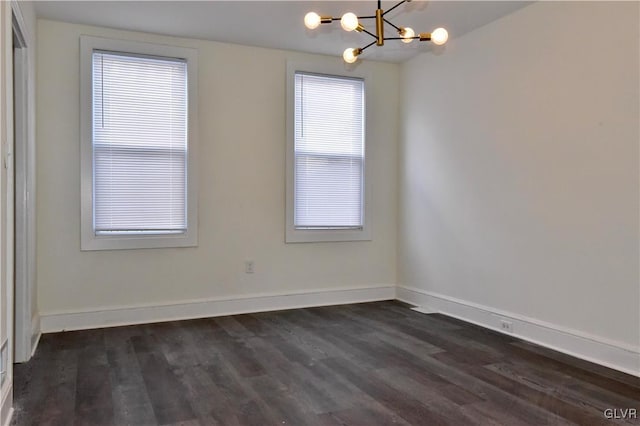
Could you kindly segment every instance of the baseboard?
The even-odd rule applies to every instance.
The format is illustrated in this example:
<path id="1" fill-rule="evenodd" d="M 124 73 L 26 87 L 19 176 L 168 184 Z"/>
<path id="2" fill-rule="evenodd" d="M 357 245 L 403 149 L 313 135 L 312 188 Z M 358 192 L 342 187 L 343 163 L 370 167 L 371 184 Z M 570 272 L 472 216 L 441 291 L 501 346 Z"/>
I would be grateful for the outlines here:
<path id="1" fill-rule="evenodd" d="M 416 306 L 410 309 L 421 313 L 428 314 L 439 313 L 433 310 L 432 310 L 425 306 Z"/>
<path id="2" fill-rule="evenodd" d="M 0 423 L 4 426 L 9 426 L 12 419 L 13 411 L 13 385 L 11 381 L 3 387 L 3 392 L 0 409 Z"/>
<path id="3" fill-rule="evenodd" d="M 33 357 L 38 346 L 41 335 L 41 320 L 39 314 L 35 314 L 32 318 L 31 343 L 31 352 L 30 357 Z"/>
<path id="4" fill-rule="evenodd" d="M 42 333 L 97 328 L 210 317 L 319 306 L 346 304 L 395 299 L 395 285 L 380 285 L 378 286 L 339 289 L 329 289 L 295 293 L 254 295 L 231 298 L 200 300 L 163 305 L 112 307 L 93 311 L 40 313 Z"/>
<path id="5" fill-rule="evenodd" d="M 398 300 L 418 306 L 429 312 L 437 312 L 499 332 L 507 334 L 582 359 L 636 376 L 640 376 L 640 348 L 549 323 L 451 297 L 406 286 L 398 286 L 396 290 Z M 507 320 L 513 324 L 511 333 L 504 332 L 501 328 L 501 320 Z"/>

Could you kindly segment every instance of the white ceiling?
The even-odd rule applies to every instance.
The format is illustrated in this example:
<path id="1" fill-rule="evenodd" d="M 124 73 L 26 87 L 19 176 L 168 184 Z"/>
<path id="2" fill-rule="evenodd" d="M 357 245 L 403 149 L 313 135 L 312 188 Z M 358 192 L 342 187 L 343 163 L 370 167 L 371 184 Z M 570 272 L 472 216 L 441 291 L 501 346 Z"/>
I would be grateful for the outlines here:
<path id="1" fill-rule="evenodd" d="M 372 37 L 362 33 L 342 31 L 339 22 L 324 25 L 313 31 L 307 30 L 303 23 L 303 16 L 309 11 L 337 17 L 350 10 L 360 16 L 374 15 L 377 1 L 366 1 L 43 1 L 35 2 L 37 16 L 41 18 L 122 29 L 250 45 L 340 56 L 346 47 L 361 47 L 373 41 Z M 429 32 L 438 27 L 445 27 L 449 32 L 451 40 L 525 6 L 532 2 L 518 1 L 415 1 L 399 6 L 386 17 L 396 25 L 413 27 L 416 32 Z M 384 47 L 378 48 L 374 46 L 366 50 L 362 57 L 382 61 L 401 62 L 429 49 L 432 45 L 428 42 L 404 44 L 398 41 L 387 41 Z M 374 20 L 362 21 L 371 32 L 375 32 Z M 383 1 L 382 6 L 386 11 L 397 2 Z M 386 36 L 396 36 L 392 27 L 385 26 Z"/>

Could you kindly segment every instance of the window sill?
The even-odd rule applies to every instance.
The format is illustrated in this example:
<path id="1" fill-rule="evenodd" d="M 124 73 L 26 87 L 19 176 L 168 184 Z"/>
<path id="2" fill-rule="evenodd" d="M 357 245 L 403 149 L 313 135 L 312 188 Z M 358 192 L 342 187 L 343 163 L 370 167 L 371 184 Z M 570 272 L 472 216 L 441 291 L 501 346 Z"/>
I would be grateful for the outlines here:
<path id="1" fill-rule="evenodd" d="M 285 238 L 285 243 L 300 243 L 323 242 L 338 242 L 361 241 L 371 241 L 371 232 L 366 226 L 365 228 L 356 230 L 352 229 L 341 230 L 339 229 L 332 230 L 320 229 L 316 230 L 306 229 L 298 229 L 292 228 L 287 230 Z"/>
<path id="2" fill-rule="evenodd" d="M 138 249 L 163 248 L 197 247 L 198 243 L 196 233 L 187 233 L 172 235 L 146 235 L 142 236 L 138 235 L 128 236 L 121 235 L 115 236 L 96 236 L 92 235 L 87 238 L 83 238 L 81 242 L 81 251 L 115 250 Z"/>

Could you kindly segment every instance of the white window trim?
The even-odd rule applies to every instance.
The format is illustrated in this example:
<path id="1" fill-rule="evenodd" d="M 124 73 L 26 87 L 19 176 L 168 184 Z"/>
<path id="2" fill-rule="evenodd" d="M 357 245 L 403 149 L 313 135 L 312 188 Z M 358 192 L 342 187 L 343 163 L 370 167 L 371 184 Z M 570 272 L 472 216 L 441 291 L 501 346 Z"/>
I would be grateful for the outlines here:
<path id="1" fill-rule="evenodd" d="M 287 135 L 286 158 L 286 216 L 285 243 L 364 241 L 371 240 L 372 229 L 371 222 L 371 182 L 369 158 L 371 135 L 371 93 L 368 88 L 371 83 L 371 72 L 356 70 L 347 70 L 342 62 L 334 64 L 329 63 L 301 62 L 287 61 L 286 100 L 286 129 Z M 355 77 L 364 79 L 365 101 L 365 133 L 364 182 L 363 225 L 361 229 L 296 229 L 294 225 L 294 176 L 295 172 L 294 135 L 295 82 L 294 78 L 296 72 L 304 72 L 342 77 Z"/>
<path id="2" fill-rule="evenodd" d="M 100 250 L 179 247 L 192 247 L 198 245 L 197 234 L 197 198 L 198 194 L 197 181 L 197 97 L 198 93 L 197 84 L 197 53 L 195 49 L 121 40 L 84 36 L 80 36 L 80 97 L 81 149 L 81 251 Z M 175 235 L 119 235 L 115 236 L 105 235 L 95 236 L 93 224 L 93 200 L 92 105 L 92 54 L 93 50 L 100 50 L 185 59 L 187 63 L 188 93 L 188 138 L 187 147 L 188 151 L 187 168 L 187 232 Z"/>

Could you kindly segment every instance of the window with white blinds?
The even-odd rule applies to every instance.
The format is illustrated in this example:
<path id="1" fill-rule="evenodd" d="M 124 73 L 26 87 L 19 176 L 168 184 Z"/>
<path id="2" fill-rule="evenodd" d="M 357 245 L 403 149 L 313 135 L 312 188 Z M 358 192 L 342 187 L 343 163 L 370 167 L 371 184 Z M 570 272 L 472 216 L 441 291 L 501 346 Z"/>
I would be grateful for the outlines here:
<path id="1" fill-rule="evenodd" d="M 86 36 L 81 36 L 81 195 L 81 250 L 91 250 L 197 246 L 197 223 L 196 140 L 194 130 L 197 126 L 197 53 L 194 49 Z"/>
<path id="2" fill-rule="evenodd" d="M 293 216 L 295 230 L 361 230 L 364 224 L 365 108 L 364 79 L 300 72 L 296 72 L 294 78 L 294 161 Z"/>
<path id="3" fill-rule="evenodd" d="M 187 69 L 185 60 L 147 57 L 117 53 L 94 51 L 93 56 L 93 107 L 94 225 L 96 234 L 127 234 L 136 233 L 161 234 L 186 232 L 187 224 L 186 208 L 187 134 Z"/>

